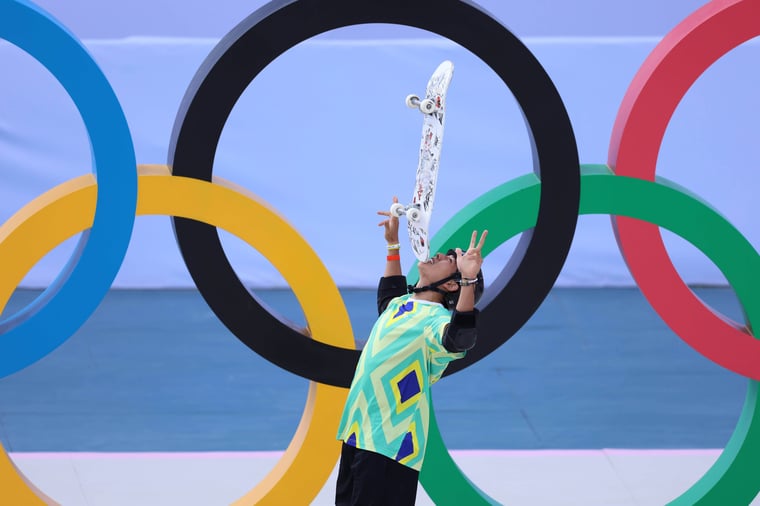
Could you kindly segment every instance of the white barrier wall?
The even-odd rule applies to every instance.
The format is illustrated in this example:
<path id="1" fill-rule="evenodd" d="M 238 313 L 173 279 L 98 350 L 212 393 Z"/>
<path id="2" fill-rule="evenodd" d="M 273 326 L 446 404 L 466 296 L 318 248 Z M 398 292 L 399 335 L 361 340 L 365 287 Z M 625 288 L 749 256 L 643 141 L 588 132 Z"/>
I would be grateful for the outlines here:
<path id="1" fill-rule="evenodd" d="M 385 249 L 376 211 L 388 206 L 394 194 L 407 201 L 411 196 L 422 117 L 403 106 L 407 93 L 422 92 L 429 74 L 442 59 L 451 59 L 457 67 L 450 91 L 434 226 L 438 228 L 467 202 L 496 185 L 533 169 L 529 140 L 519 109 L 504 84 L 478 58 L 449 41 L 410 31 L 411 38 L 322 38 L 303 43 L 276 60 L 256 79 L 233 110 L 216 154 L 215 174 L 247 187 L 281 212 L 315 249 L 341 287 L 374 287 L 384 264 Z M 760 159 L 756 149 L 760 100 L 757 93 L 759 46 L 757 38 L 725 56 L 697 81 L 676 111 L 661 148 L 657 172 L 701 196 L 734 223 L 756 245 L 760 243 L 760 231 L 753 211 Z M 34 59 L 8 43 L 0 41 L 0 222 L 54 185 L 91 170 L 89 147 L 81 118 L 61 87 Z M 135 37 L 83 40 L 110 80 L 123 106 L 133 136 L 138 164 L 164 164 L 175 115 L 187 86 L 217 38 Z M 660 37 L 527 37 L 523 39 L 549 73 L 566 104 L 577 137 L 581 163 L 605 163 L 613 120 L 629 82 Z M 169 217 L 138 217 L 128 254 L 114 287 L 192 287 L 192 282 L 179 255 Z M 578 286 L 629 285 L 633 283 L 618 252 L 608 216 L 580 217 L 576 239 L 558 284 Z M 234 237 L 222 234 L 227 253 L 240 276 L 253 287 L 284 287 L 284 282 L 262 257 Z M 677 267 L 691 284 L 725 284 L 722 275 L 693 247 L 666 233 L 664 239 Z M 26 277 L 23 287 L 46 286 L 58 273 L 74 246 L 71 240 L 55 250 Z M 486 260 L 486 275 L 497 273 L 510 251 L 512 241 Z M 413 261 L 407 246 L 402 252 L 405 268 Z"/>

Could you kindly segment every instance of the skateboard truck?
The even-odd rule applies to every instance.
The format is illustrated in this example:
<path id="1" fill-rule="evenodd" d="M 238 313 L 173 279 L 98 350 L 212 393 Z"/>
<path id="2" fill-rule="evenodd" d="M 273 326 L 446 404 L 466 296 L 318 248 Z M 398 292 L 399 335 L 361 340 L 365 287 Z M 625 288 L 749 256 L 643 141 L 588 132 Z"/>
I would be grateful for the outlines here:
<path id="1" fill-rule="evenodd" d="M 413 204 L 408 206 L 399 203 L 395 203 L 390 207 L 390 212 L 392 216 L 399 217 L 406 215 L 407 219 L 412 222 L 417 222 L 421 217 L 421 212 L 418 205 Z"/>
<path id="2" fill-rule="evenodd" d="M 427 114 L 431 114 L 438 111 L 440 108 L 436 101 L 428 98 L 420 100 L 419 96 L 413 94 L 409 94 L 406 98 L 405 102 L 408 108 L 415 108 L 419 109 L 421 113 Z"/>

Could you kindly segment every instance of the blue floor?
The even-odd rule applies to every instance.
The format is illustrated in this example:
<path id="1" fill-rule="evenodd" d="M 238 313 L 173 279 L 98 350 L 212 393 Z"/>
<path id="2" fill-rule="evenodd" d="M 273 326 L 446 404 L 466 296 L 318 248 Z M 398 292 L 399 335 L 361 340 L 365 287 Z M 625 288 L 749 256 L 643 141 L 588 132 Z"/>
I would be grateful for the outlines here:
<path id="1" fill-rule="evenodd" d="M 300 419 L 308 382 L 276 368 L 239 343 L 218 321 L 195 290 L 113 290 L 82 329 L 48 357 L 16 374 L 0 380 L 0 441 L 8 451 L 196 451 L 283 450 L 287 445 Z M 591 289 L 556 288 L 525 327 L 504 346 L 474 366 L 444 379 L 434 387 L 436 414 L 449 449 L 722 448 L 735 425 L 744 400 L 747 380 L 723 369 L 693 351 L 664 325 L 635 288 Z M 346 290 L 342 291 L 358 338 L 367 335 L 374 317 L 374 291 Z M 302 325 L 304 319 L 290 291 L 258 291 L 258 295 L 278 312 Z M 737 320 L 742 316 L 732 292 L 725 288 L 697 289 L 700 298 Z M 5 314 L 12 313 L 39 293 L 20 289 L 14 296 Z"/>

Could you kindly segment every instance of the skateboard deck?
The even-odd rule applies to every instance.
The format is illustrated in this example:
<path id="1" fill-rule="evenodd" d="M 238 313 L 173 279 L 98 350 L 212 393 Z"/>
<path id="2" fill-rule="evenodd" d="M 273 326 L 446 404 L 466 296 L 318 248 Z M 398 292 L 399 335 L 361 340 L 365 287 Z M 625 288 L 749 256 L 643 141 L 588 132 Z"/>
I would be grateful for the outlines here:
<path id="1" fill-rule="evenodd" d="M 435 196 L 439 167 L 445 120 L 445 104 L 446 94 L 453 75 L 454 64 L 448 60 L 441 63 L 433 73 L 428 82 L 424 99 L 411 95 L 406 99 L 407 106 L 419 109 L 423 114 L 423 125 L 415 183 L 411 204 L 406 205 L 398 204 L 391 208 L 391 212 L 398 216 L 406 213 L 407 221 L 407 229 L 413 252 L 419 261 L 428 261 L 430 257 L 429 237 L 429 229 Z"/>

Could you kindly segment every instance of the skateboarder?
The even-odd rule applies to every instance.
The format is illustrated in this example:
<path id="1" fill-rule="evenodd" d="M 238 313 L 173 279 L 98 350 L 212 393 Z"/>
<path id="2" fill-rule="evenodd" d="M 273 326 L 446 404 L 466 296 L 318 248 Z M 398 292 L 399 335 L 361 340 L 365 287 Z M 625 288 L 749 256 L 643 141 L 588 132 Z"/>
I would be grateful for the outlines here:
<path id="1" fill-rule="evenodd" d="M 387 211 L 378 211 L 387 218 L 381 222 L 388 248 L 384 274 L 379 283 L 377 299 L 380 315 L 361 354 L 339 427 L 338 438 L 343 441 L 336 490 L 336 505 L 411 505 L 415 504 L 419 472 L 424 457 L 429 417 L 429 389 L 441 376 L 450 361 L 463 357 L 466 351 L 475 345 L 477 310 L 474 306 L 484 289 L 481 251 L 487 235 L 485 230 L 477 242 L 477 231 L 473 232 L 469 247 L 464 251 L 458 248 L 419 263 L 419 283 L 409 287 L 401 271 L 398 235 L 398 218 Z"/>

